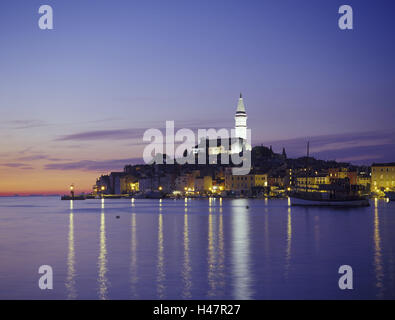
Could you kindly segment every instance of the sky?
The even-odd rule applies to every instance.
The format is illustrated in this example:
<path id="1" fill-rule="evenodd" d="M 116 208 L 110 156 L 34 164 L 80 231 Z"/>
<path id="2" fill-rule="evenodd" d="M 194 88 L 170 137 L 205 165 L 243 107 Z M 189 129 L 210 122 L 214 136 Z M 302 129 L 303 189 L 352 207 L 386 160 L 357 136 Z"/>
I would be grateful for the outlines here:
<path id="1" fill-rule="evenodd" d="M 0 2 L 0 194 L 65 193 L 72 182 L 79 191 L 90 191 L 97 177 L 110 171 L 120 171 L 126 163 L 141 163 L 144 131 L 150 128 L 164 128 L 166 120 L 174 120 L 177 128 L 232 128 L 239 92 L 243 93 L 253 145 L 271 145 L 279 153 L 285 147 L 290 158 L 305 155 L 306 140 L 310 140 L 312 156 L 320 159 L 347 161 L 357 164 L 395 161 L 395 89 L 395 40 L 395 3 L 390 0 L 324 0 L 155 0 L 136 1 L 132 0 L 5 0 Z M 352 5 L 354 17 L 354 30 L 340 30 L 338 26 L 338 8 L 344 4 Z M 54 13 L 54 30 L 40 30 L 38 8 L 44 4 L 52 5 Z"/>

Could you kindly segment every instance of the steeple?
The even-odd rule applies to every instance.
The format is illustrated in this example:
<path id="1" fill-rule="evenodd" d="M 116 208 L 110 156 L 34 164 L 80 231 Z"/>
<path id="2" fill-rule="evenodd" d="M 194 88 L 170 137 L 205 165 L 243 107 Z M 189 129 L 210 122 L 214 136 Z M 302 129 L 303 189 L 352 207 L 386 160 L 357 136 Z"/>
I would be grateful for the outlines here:
<path id="1" fill-rule="evenodd" d="M 240 96 L 238 102 L 235 118 L 235 134 L 237 138 L 241 138 L 244 140 L 248 139 L 247 138 L 247 115 L 242 95 L 240 92 Z"/>
<path id="2" fill-rule="evenodd" d="M 237 109 L 236 113 L 243 113 L 247 112 L 245 110 L 245 106 L 243 100 L 242 95 L 240 92 L 240 97 L 238 102 Z"/>
<path id="3" fill-rule="evenodd" d="M 284 159 L 287 159 L 287 155 L 284 146 L 283 148 L 282 155 Z"/>

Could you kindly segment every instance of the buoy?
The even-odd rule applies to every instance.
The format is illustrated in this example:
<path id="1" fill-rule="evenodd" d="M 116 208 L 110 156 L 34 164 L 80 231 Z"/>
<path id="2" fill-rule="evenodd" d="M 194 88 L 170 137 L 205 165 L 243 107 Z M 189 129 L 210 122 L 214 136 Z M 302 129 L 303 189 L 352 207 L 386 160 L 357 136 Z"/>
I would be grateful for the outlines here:
<path id="1" fill-rule="evenodd" d="M 246 206 L 247 209 L 249 209 L 249 206 Z"/>
<path id="2" fill-rule="evenodd" d="M 117 219 L 121 218 L 119 217 L 121 216 L 116 216 Z"/>

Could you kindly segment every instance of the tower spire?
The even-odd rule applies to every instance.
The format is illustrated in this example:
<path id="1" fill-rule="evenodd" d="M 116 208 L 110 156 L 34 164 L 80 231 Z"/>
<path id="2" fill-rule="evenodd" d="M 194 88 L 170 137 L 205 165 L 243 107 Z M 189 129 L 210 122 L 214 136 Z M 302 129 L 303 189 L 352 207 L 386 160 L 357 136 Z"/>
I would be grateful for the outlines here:
<path id="1" fill-rule="evenodd" d="M 245 107 L 244 103 L 241 92 L 240 95 L 240 96 L 237 107 L 237 113 L 245 113 Z"/>

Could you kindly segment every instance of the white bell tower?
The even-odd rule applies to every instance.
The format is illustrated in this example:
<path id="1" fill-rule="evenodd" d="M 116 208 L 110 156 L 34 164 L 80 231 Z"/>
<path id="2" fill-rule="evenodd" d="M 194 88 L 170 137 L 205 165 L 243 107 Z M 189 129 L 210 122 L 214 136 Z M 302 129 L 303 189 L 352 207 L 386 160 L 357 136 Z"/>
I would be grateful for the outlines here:
<path id="1" fill-rule="evenodd" d="M 235 132 L 236 138 L 241 138 L 246 141 L 247 139 L 247 115 L 245 110 L 245 106 L 243 100 L 241 92 L 238 103 L 235 118 Z"/>

